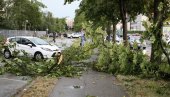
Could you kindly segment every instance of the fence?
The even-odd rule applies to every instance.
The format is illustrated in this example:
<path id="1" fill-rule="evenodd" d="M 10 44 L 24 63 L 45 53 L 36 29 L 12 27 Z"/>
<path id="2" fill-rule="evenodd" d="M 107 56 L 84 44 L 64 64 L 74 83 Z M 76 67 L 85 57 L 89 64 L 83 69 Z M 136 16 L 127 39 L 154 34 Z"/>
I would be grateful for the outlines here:
<path id="1" fill-rule="evenodd" d="M 42 37 L 46 35 L 46 31 L 31 31 L 17 30 L 0 30 L 0 35 L 4 36 L 5 37 L 19 36 L 31 36 Z"/>

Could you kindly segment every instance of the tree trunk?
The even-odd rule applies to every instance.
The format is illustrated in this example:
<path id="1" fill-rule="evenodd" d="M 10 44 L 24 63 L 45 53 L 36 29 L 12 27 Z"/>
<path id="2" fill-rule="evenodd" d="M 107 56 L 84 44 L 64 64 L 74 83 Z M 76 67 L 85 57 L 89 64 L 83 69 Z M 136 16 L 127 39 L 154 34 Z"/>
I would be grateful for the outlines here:
<path id="1" fill-rule="evenodd" d="M 123 27 L 123 36 L 124 44 L 126 47 L 128 43 L 127 40 L 127 26 L 126 15 L 127 13 L 125 7 L 126 9 L 124 0 L 119 0 L 119 2 L 120 14 L 121 18 Z"/>
<path id="2" fill-rule="evenodd" d="M 112 39 L 113 45 L 116 41 L 116 24 L 113 23 L 113 30 L 112 31 L 113 35 Z"/>
<path id="3" fill-rule="evenodd" d="M 166 8 L 164 5 L 162 11 L 158 11 L 158 6 L 160 2 L 165 3 L 165 1 L 157 0 L 155 0 L 154 5 L 155 5 L 154 8 L 154 13 L 155 11 L 154 16 L 154 25 L 156 25 L 153 35 L 154 34 L 156 38 L 156 41 L 154 43 L 156 44 L 152 44 L 152 49 L 150 62 L 151 61 L 152 63 L 157 62 L 159 64 L 161 62 L 162 54 L 164 53 L 167 59 L 169 66 L 170 64 L 170 59 L 169 55 L 163 45 L 162 40 L 162 32 L 163 22 L 168 18 L 167 13 L 165 10 L 166 10 Z M 157 41 L 157 45 L 156 43 Z"/>
<path id="4" fill-rule="evenodd" d="M 53 32 L 53 40 L 55 44 L 56 40 L 55 42 L 56 39 L 56 34 L 57 33 Z"/>
<path id="5" fill-rule="evenodd" d="M 152 47 L 151 52 L 150 62 L 153 63 L 158 62 L 156 63 L 160 63 L 161 62 L 161 58 L 162 54 L 161 48 L 159 40 L 162 39 L 162 34 L 161 36 L 162 31 L 163 30 L 161 30 L 163 25 L 163 21 L 158 22 L 159 16 L 159 12 L 158 8 L 160 1 L 161 0 L 154 0 L 154 16 L 153 21 L 154 25 L 158 25 L 156 29 L 156 30 L 153 31 L 153 35 L 155 36 L 155 40 L 154 43 L 151 44 Z M 157 24 L 158 23 L 160 24 Z"/>
<path id="6" fill-rule="evenodd" d="M 111 31 L 111 25 L 109 21 L 107 26 L 105 27 L 107 27 L 106 30 L 107 34 L 106 41 L 107 39 L 110 43 Z"/>

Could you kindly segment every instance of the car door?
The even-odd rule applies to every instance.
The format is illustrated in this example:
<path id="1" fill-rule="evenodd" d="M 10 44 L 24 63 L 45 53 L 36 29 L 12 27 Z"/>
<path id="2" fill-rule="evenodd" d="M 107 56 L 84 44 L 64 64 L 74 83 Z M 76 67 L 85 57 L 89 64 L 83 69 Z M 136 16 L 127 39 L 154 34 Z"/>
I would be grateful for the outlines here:
<path id="1" fill-rule="evenodd" d="M 14 37 L 9 39 L 9 43 L 11 44 L 9 47 L 9 49 L 11 52 L 12 53 L 15 51 L 19 50 L 19 44 L 18 44 L 20 40 L 20 38 Z"/>
<path id="2" fill-rule="evenodd" d="M 29 57 L 32 57 L 33 56 L 35 52 L 34 48 L 35 46 L 30 40 L 25 38 L 21 38 L 21 40 L 20 49 L 24 51 L 28 54 Z M 28 45 L 31 44 L 33 46 Z"/>
<path id="3" fill-rule="evenodd" d="M 21 45 L 22 41 L 21 43 L 21 38 L 19 37 L 14 37 L 16 38 L 12 38 L 8 41 L 11 43 L 16 43 L 16 45 L 14 47 L 13 51 L 15 51 L 19 53 L 15 53 L 19 56 L 22 56 L 24 54 L 21 52 L 22 48 Z M 19 51 L 20 52 L 18 52 L 18 51 Z"/>

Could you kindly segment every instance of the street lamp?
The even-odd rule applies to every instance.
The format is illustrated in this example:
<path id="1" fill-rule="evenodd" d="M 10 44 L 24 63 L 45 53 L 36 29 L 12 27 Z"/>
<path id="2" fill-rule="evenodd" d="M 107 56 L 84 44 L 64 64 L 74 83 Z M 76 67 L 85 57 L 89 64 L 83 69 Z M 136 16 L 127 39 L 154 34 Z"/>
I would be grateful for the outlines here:
<path id="1" fill-rule="evenodd" d="M 49 29 L 47 27 L 46 32 L 46 36 L 48 36 L 48 31 Z"/>
<path id="2" fill-rule="evenodd" d="M 26 28 L 28 21 L 27 19 L 25 22 L 25 32 L 26 30 L 27 26 Z"/>

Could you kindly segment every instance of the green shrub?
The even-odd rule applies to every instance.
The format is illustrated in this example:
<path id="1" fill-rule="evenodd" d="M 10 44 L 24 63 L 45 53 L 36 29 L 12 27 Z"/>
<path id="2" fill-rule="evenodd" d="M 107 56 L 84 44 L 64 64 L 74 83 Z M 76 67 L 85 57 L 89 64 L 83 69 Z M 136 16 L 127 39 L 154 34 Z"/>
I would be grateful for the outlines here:
<path id="1" fill-rule="evenodd" d="M 109 68 L 109 65 L 111 61 L 110 53 L 109 49 L 105 48 L 102 48 L 98 51 L 100 52 L 97 64 L 94 66 L 95 69 L 99 71 L 102 71 L 107 72 Z"/>
<path id="2" fill-rule="evenodd" d="M 5 37 L 1 35 L 0 36 L 0 42 L 4 42 Z"/>
<path id="3" fill-rule="evenodd" d="M 71 65 L 73 61 L 80 61 L 86 59 L 88 59 L 89 58 L 91 53 L 92 53 L 91 49 L 89 49 L 89 45 L 85 45 L 85 47 L 76 46 L 72 46 L 64 50 L 62 54 L 63 54 L 63 60 L 62 64 L 67 65 Z"/>
<path id="4" fill-rule="evenodd" d="M 110 64 L 109 62 L 109 67 L 108 71 L 111 73 L 116 74 L 114 73 L 119 73 L 120 71 L 119 58 L 119 53 L 121 52 L 118 52 L 119 48 L 119 46 L 117 45 L 113 45 L 113 47 L 110 53 L 111 55 L 111 60 L 112 60 Z"/>
<path id="5" fill-rule="evenodd" d="M 143 54 L 142 51 L 137 49 L 131 50 L 130 47 L 126 47 L 122 45 L 118 45 L 116 44 L 112 46 L 109 46 L 112 48 L 102 47 L 100 45 L 99 50 L 99 57 L 97 62 L 98 63 L 94 65 L 94 69 L 98 71 L 109 72 L 107 73 L 117 74 L 122 73 L 120 74 L 133 75 L 139 75 L 145 77 L 157 77 L 169 76 L 170 74 L 170 66 L 167 64 L 151 64 L 149 60 L 149 57 Z"/>

